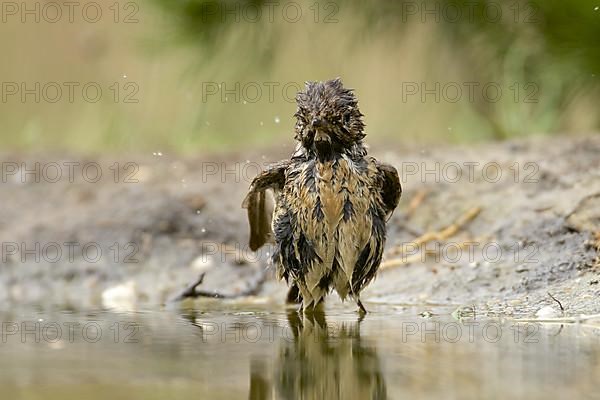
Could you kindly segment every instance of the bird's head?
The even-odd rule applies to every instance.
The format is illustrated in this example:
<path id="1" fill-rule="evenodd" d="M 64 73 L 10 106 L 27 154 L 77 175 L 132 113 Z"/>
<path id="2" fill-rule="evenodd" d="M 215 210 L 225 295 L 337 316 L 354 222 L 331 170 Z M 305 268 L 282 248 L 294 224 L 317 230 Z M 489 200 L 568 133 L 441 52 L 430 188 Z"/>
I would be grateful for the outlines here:
<path id="1" fill-rule="evenodd" d="M 350 149 L 355 145 L 360 144 L 365 135 L 364 130 L 363 116 L 358 107 L 358 102 L 352 90 L 344 88 L 341 80 L 338 78 L 323 82 L 307 82 L 304 91 L 299 92 L 296 98 L 298 107 L 294 116 L 298 119 L 295 128 L 296 138 L 306 150 L 321 157 L 327 157 L 336 152 L 340 153 Z"/>

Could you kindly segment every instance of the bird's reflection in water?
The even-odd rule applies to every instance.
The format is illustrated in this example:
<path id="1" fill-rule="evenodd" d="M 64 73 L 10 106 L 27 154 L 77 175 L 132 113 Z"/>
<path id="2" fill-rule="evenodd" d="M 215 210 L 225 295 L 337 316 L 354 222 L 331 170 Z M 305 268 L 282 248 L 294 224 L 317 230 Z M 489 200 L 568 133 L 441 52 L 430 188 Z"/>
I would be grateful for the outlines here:
<path id="1" fill-rule="evenodd" d="M 381 371 L 378 355 L 375 348 L 367 346 L 361 342 L 360 331 L 360 321 L 326 324 L 324 313 L 301 316 L 296 311 L 288 313 L 288 319 L 292 333 L 288 341 L 283 339 L 271 373 L 269 372 L 265 361 L 255 358 L 251 362 L 250 395 L 251 400 L 275 399 L 387 399 L 385 379 Z"/>

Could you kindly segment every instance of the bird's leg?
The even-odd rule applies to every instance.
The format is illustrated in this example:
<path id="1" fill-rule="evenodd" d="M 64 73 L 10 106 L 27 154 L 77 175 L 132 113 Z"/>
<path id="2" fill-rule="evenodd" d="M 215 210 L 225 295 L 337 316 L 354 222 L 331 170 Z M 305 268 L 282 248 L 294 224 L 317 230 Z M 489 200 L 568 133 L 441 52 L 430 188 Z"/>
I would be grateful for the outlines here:
<path id="1" fill-rule="evenodd" d="M 324 314 L 325 305 L 324 300 L 322 297 L 313 307 L 313 312 L 316 314 Z"/>
<path id="2" fill-rule="evenodd" d="M 291 304 L 298 304 L 302 302 L 302 297 L 299 290 L 298 286 L 294 284 L 292 284 L 292 285 L 289 289 L 286 298 L 286 303 Z"/>
<path id="3" fill-rule="evenodd" d="M 303 299 L 302 310 L 305 315 L 322 314 L 324 313 L 324 301 L 325 300 L 321 299 L 315 304 L 314 302 L 308 303 L 310 304 L 305 304 Z"/>
<path id="4" fill-rule="evenodd" d="M 366 309 L 359 298 L 356 298 L 356 302 L 359 308 L 358 312 L 362 315 L 364 315 L 368 313 Z"/>
<path id="5" fill-rule="evenodd" d="M 350 295 L 352 299 L 354 299 L 356 303 L 359 308 L 359 310 L 357 310 L 362 317 L 368 313 L 366 309 L 362 303 L 360 299 L 359 294 L 356 293 L 352 287 L 350 287 L 351 295 Z"/>

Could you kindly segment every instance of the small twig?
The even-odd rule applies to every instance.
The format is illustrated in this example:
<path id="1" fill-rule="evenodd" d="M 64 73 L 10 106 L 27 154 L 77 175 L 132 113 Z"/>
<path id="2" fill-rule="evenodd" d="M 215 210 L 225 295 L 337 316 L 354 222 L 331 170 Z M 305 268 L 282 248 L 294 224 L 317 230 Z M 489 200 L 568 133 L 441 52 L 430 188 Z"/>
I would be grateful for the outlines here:
<path id="1" fill-rule="evenodd" d="M 453 223 L 440 231 L 428 232 L 415 239 L 412 243 L 418 246 L 422 244 L 436 240 L 444 240 L 454 235 L 468 223 L 474 219 L 481 211 L 481 207 L 473 207 L 466 212 Z M 402 252 L 403 246 L 398 246 L 390 250 L 391 255 L 399 254 Z"/>
<path id="2" fill-rule="evenodd" d="M 201 273 L 197 280 L 195 281 L 178 295 L 174 297 L 171 301 L 173 302 L 180 301 L 186 298 L 192 297 L 196 297 L 196 288 L 202 283 L 205 276 L 205 273 Z"/>
<path id="3" fill-rule="evenodd" d="M 586 201 L 592 198 L 599 197 L 600 197 L 600 192 L 595 192 L 597 193 L 592 193 L 585 196 L 580 199 L 577 204 L 570 212 L 566 214 L 564 218 L 566 219 L 576 213 L 583 204 Z"/>
<path id="4" fill-rule="evenodd" d="M 173 298 L 172 302 L 181 301 L 187 298 L 192 298 L 205 297 L 219 299 L 228 299 L 251 296 L 257 295 L 267 278 L 267 269 L 261 271 L 261 276 L 256 280 L 252 286 L 248 287 L 245 291 L 234 294 L 225 294 L 212 291 L 197 290 L 197 288 L 203 281 L 205 273 L 202 273 L 197 280 L 185 289 L 178 295 Z"/>
<path id="5" fill-rule="evenodd" d="M 380 265 L 380 270 L 388 269 L 416 262 L 420 260 L 422 256 L 421 254 L 414 254 L 414 255 L 406 257 L 405 256 L 399 257 L 384 261 Z"/>
<path id="6" fill-rule="evenodd" d="M 383 269 L 387 269 L 397 267 L 404 265 L 411 264 L 420 260 L 425 261 L 427 257 L 439 255 L 443 248 L 431 249 L 427 249 L 426 247 L 423 251 L 423 254 L 419 253 L 415 254 L 411 254 L 410 256 L 403 254 L 402 256 L 390 259 L 381 263 L 380 268 Z M 458 250 L 464 250 L 473 245 L 474 242 L 477 242 L 482 239 L 478 239 L 474 240 L 466 240 L 458 244 Z"/>
<path id="7" fill-rule="evenodd" d="M 426 189 L 421 189 L 413 196 L 408 206 L 408 209 L 406 213 L 407 218 L 409 218 L 413 215 L 417 208 L 421 205 L 425 198 L 428 192 Z"/>
<path id="8" fill-rule="evenodd" d="M 565 310 L 563 306 L 560 301 L 556 298 L 549 292 L 547 292 L 548 295 L 557 303 L 558 303 L 559 306 L 562 312 L 564 313 Z"/>
<path id="9" fill-rule="evenodd" d="M 433 238 L 439 240 L 444 240 L 454 235 L 468 223 L 478 216 L 481 211 L 481 207 L 473 207 L 465 213 L 454 223 L 444 229 L 438 233 L 437 237 Z"/>
<path id="10" fill-rule="evenodd" d="M 439 231 L 425 233 L 409 244 L 413 245 L 418 248 L 424 244 L 436 240 L 445 240 L 456 234 L 461 229 L 469 222 L 473 220 L 481 211 L 481 207 L 472 207 L 452 224 L 445 228 Z M 419 261 L 423 255 L 419 254 L 414 254 L 409 256 L 402 254 L 404 249 L 404 245 L 400 245 L 390 250 L 389 255 L 394 255 L 401 254 L 401 256 L 384 261 L 380 266 L 380 270 L 388 269 L 408 264 Z M 472 242 L 466 242 L 461 243 L 460 248 L 463 249 Z M 434 254 L 437 252 L 425 249 L 425 255 Z"/>
<path id="11" fill-rule="evenodd" d="M 441 248 L 435 249 L 430 249 L 424 248 L 424 254 L 419 253 L 410 255 L 411 256 L 404 255 L 382 262 L 380 266 L 382 270 L 410 264 L 420 261 L 425 261 L 427 257 L 439 255 L 442 250 Z M 483 239 L 476 239 L 474 240 L 469 240 L 461 242 L 458 246 L 458 250 L 464 250 L 470 246 L 481 241 Z"/>

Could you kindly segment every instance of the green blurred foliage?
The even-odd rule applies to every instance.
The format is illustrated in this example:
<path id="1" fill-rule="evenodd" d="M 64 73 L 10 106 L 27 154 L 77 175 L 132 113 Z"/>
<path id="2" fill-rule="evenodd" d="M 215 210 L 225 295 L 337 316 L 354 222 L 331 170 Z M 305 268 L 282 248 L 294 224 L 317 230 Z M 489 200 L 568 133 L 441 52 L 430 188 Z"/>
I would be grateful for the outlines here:
<path id="1" fill-rule="evenodd" d="M 493 0 L 425 0 L 421 1 L 407 0 L 349 0 L 345 2 L 322 1 L 306 6 L 305 12 L 318 4 L 333 16 L 340 7 L 351 7 L 364 18 L 364 25 L 356 29 L 361 35 L 371 33 L 385 26 L 396 26 L 400 34 L 410 34 L 411 22 L 419 19 L 425 23 L 432 22 L 441 23 L 446 31 L 457 42 L 466 42 L 475 36 L 486 35 L 498 54 L 506 53 L 526 30 L 533 34 L 531 39 L 543 46 L 544 56 L 551 56 L 556 58 L 545 62 L 569 59 L 575 61 L 588 73 L 596 73 L 600 68 L 600 12 L 597 0 L 579 0 L 568 2 L 557 0 L 536 1 L 516 0 L 497 1 Z M 269 4 L 285 4 L 285 2 L 262 0 L 152 0 L 175 17 L 182 34 L 181 38 L 187 38 L 202 46 L 215 46 L 219 41 L 220 35 L 242 22 L 248 22 L 256 9 L 261 9 L 266 16 Z M 269 46 L 255 46 L 256 36 L 247 36 L 244 45 L 251 46 L 259 53 L 266 51 Z M 269 35 L 265 38 L 275 42 L 279 36 Z M 240 16 L 245 9 L 246 18 Z M 499 9 L 502 17 L 496 18 Z"/>
<path id="2" fill-rule="evenodd" d="M 341 8 L 350 8 L 361 19 L 348 34 L 358 41 L 381 34 L 409 37 L 417 23 L 436 25 L 442 30 L 443 45 L 455 49 L 468 79 L 478 82 L 520 82 L 535 82 L 537 87 L 521 88 L 537 95 L 540 89 L 545 100 L 528 112 L 540 122 L 526 125 L 543 132 L 569 129 L 560 122 L 561 112 L 581 93 L 598 100 L 598 75 L 600 68 L 600 11 L 596 0 L 580 0 L 569 2 L 554 0 L 541 1 L 511 0 L 502 1 L 488 0 L 428 0 L 424 1 L 400 0 L 350 0 L 345 2 L 305 2 L 305 11 L 317 6 L 333 15 Z M 205 49 L 216 50 L 221 38 L 228 30 L 238 29 L 244 18 L 238 20 L 233 16 L 244 10 L 262 9 L 265 14 L 269 4 L 285 4 L 286 2 L 258 0 L 153 0 L 182 22 L 179 26 L 182 40 L 188 40 Z M 495 139 L 525 134 L 521 121 L 511 123 L 506 117 L 520 104 L 499 103 L 479 100 L 473 104 L 474 112 L 486 120 Z M 265 34 L 261 25 L 241 38 L 239 46 L 253 49 L 253 57 L 243 62 L 269 71 L 272 52 L 286 27 L 282 25 Z M 589 127 L 592 131 L 598 128 L 600 120 L 596 117 Z M 430 54 L 431 60 L 424 60 L 424 64 L 435 59 L 435 54 Z"/>
<path id="3" fill-rule="evenodd" d="M 21 102 L 16 95 L 0 105 L 0 142 L 5 149 L 61 149 L 81 151 L 164 151 L 189 152 L 227 150 L 291 143 L 293 123 L 293 92 L 284 96 L 280 87 L 292 83 L 300 88 L 305 80 L 321 80 L 341 76 L 346 85 L 355 88 L 366 117 L 368 142 L 385 144 L 456 142 L 499 139 L 535 134 L 571 134 L 595 132 L 600 127 L 598 71 L 600 67 L 600 3 L 588 0 L 568 2 L 552 0 L 530 2 L 518 0 L 394 1 L 237 0 L 223 1 L 183 0 L 136 0 L 136 24 L 115 23 L 107 2 L 101 22 L 21 23 L 19 17 L 0 24 L 0 43 L 3 59 L 0 68 L 2 82 L 26 83 L 30 88 L 36 82 L 96 82 L 105 90 L 101 101 Z M 416 84 L 426 88 L 472 82 L 493 83 L 503 88 L 503 96 L 495 102 L 478 96 L 469 102 L 464 92 L 459 102 L 406 95 L 406 84 Z M 264 90 L 259 102 L 245 101 L 239 90 L 227 95 L 236 86 L 258 85 Z M 282 17 L 282 9 L 291 4 L 304 15 L 297 21 Z M 279 85 L 274 100 L 267 100 L 265 84 L 272 81 Z M 123 102 L 132 82 L 137 89 L 134 103 Z M 122 16 L 131 13 L 131 0 L 119 0 Z M 209 95 L 207 85 L 222 85 L 218 93 Z M 113 101 L 115 83 L 119 89 L 119 101 Z"/>

